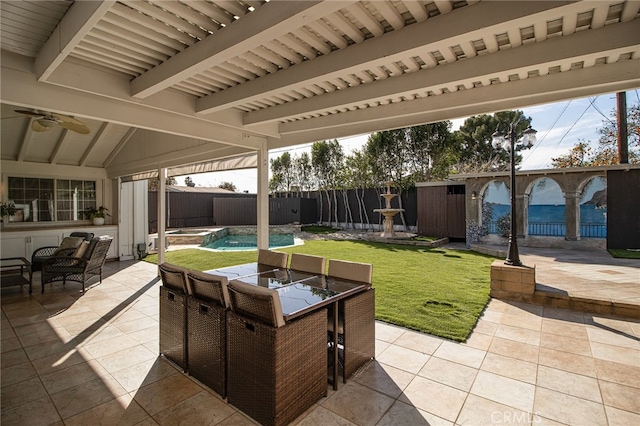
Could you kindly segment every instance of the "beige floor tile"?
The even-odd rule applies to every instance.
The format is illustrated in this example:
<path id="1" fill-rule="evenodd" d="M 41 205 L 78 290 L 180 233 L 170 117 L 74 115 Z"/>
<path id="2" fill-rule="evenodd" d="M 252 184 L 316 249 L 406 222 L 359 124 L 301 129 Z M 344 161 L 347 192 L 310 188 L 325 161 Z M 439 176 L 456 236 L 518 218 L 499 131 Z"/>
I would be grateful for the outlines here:
<path id="1" fill-rule="evenodd" d="M 311 413 L 300 421 L 296 426 L 313 426 L 320 425 L 343 426 L 353 426 L 357 425 L 338 415 L 320 406 L 314 409 Z M 231 417 L 237 416 L 235 415 Z"/>
<path id="2" fill-rule="evenodd" d="M 117 381 L 109 376 L 104 376 L 65 390 L 52 394 L 51 398 L 63 420 L 107 402 L 126 394 L 126 391 L 117 382 Z"/>
<path id="3" fill-rule="evenodd" d="M 458 389 L 418 376 L 408 385 L 403 394 L 398 400 L 416 407 L 431 414 L 449 421 L 455 421 L 465 400 L 467 393 Z"/>
<path id="4" fill-rule="evenodd" d="M 375 342 L 375 356 L 376 358 L 383 352 L 391 345 L 390 343 L 386 342 L 376 339 Z"/>
<path id="5" fill-rule="evenodd" d="M 155 359 L 157 355 L 142 345 L 138 345 L 124 350 L 101 357 L 96 359 L 105 369 L 111 373 L 151 360 Z"/>
<path id="6" fill-rule="evenodd" d="M 203 391 L 155 415 L 154 418 L 158 424 L 163 425 L 172 426 L 178 424 L 200 425 L 205 424 L 216 424 L 220 422 L 234 414 L 235 410 L 218 398 L 208 392 L 203 390 Z"/>
<path id="7" fill-rule="evenodd" d="M 151 329 L 157 330 L 159 326 L 158 321 L 150 317 L 146 316 L 135 320 L 127 322 L 117 322 L 113 324 L 122 331 L 126 333 L 131 333 L 142 330 Z"/>
<path id="8" fill-rule="evenodd" d="M 498 324 L 499 323 L 500 323 L 504 313 L 490 310 L 485 310 L 480 317 L 479 320 Z"/>
<path id="9" fill-rule="evenodd" d="M 155 326 L 128 333 L 128 336 L 136 340 L 141 343 L 146 343 L 158 339 L 159 335 L 159 323 L 154 321 Z"/>
<path id="10" fill-rule="evenodd" d="M 580 324 L 563 321 L 554 320 L 544 318 L 542 325 L 542 332 L 580 339 L 588 340 L 587 328 L 584 324 Z"/>
<path id="11" fill-rule="evenodd" d="M 124 426 L 135 425 L 149 418 L 148 414 L 134 401 L 131 395 L 126 394 L 117 398 L 92 408 L 65 420 L 64 422 L 66 426 L 105 425 L 113 425 Z"/>
<path id="12" fill-rule="evenodd" d="M 126 323 L 133 321 L 147 318 L 147 315 L 136 309 L 129 306 L 127 308 L 120 312 L 116 314 L 113 318 L 108 321 L 114 325 Z"/>
<path id="13" fill-rule="evenodd" d="M 396 368 L 415 374 L 421 369 L 430 357 L 430 356 L 416 351 L 395 345 L 391 345 L 377 357 L 378 361 Z"/>
<path id="14" fill-rule="evenodd" d="M 474 368 L 479 368 L 485 356 L 486 352 L 481 350 L 466 346 L 456 343 L 444 341 L 433 356 L 454 362 Z"/>
<path id="15" fill-rule="evenodd" d="M 475 381 L 469 393 L 527 412 L 532 412 L 535 386 L 531 384 L 522 382 L 495 374 L 483 371 L 479 371 Z"/>
<path id="16" fill-rule="evenodd" d="M 598 328 L 590 327 L 586 329 L 591 342 L 603 343 L 611 345 L 640 350 L 640 343 L 635 336 L 627 334 L 615 332 L 614 331 Z"/>
<path id="17" fill-rule="evenodd" d="M 73 350 L 77 346 L 77 342 L 75 340 L 71 340 L 67 342 L 55 341 L 47 342 L 25 348 L 25 351 L 30 360 L 33 361 L 45 357 L 52 355 L 59 354 L 62 356 L 67 353 Z"/>
<path id="18" fill-rule="evenodd" d="M 473 331 L 473 334 L 479 333 L 491 336 L 494 336 L 498 326 L 498 322 L 492 322 L 480 319 L 477 323 Z"/>
<path id="19" fill-rule="evenodd" d="M 536 330 L 532 330 L 524 328 L 501 324 L 500 324 L 496 330 L 495 337 L 511 340 L 526 344 L 533 345 L 540 345 L 540 332 Z"/>
<path id="20" fill-rule="evenodd" d="M 525 361 L 537 363 L 538 360 L 539 346 L 530 345 L 506 339 L 494 338 L 488 350 L 488 352 L 496 353 L 505 356 L 511 357 Z"/>
<path id="21" fill-rule="evenodd" d="M 411 405 L 398 401 L 396 401 L 391 407 L 380 421 L 375 426 L 416 425 L 443 426 L 453 426 L 453 423 L 419 409 Z"/>
<path id="22" fill-rule="evenodd" d="M 26 362 L 24 363 L 12 366 L 6 368 L 2 368 L 1 373 L 1 387 L 3 387 L 36 377 L 37 373 L 30 362 Z"/>
<path id="23" fill-rule="evenodd" d="M 617 346 L 594 342 L 590 343 L 592 353 L 594 358 L 626 364 L 633 366 L 637 366 L 640 365 L 640 351 L 633 349 Z"/>
<path id="24" fill-rule="evenodd" d="M 19 339 L 23 347 L 28 347 L 48 342 L 61 342 L 66 343 L 74 338 L 64 327 L 55 327 L 48 330 L 43 330 L 36 333 L 20 336 Z"/>
<path id="25" fill-rule="evenodd" d="M 520 381 L 532 384 L 536 383 L 537 364 L 512 358 L 493 353 L 487 353 L 487 354 L 480 368 L 481 370 L 497 374 Z"/>
<path id="26" fill-rule="evenodd" d="M 374 360 L 374 362 L 370 363 L 365 369 L 354 378 L 357 383 L 394 398 L 398 398 L 406 387 L 414 378 L 414 374 L 393 367 L 389 365 L 378 362 L 378 360 Z"/>
<path id="27" fill-rule="evenodd" d="M 541 346 L 539 356 L 539 364 L 582 375 L 592 377 L 596 377 L 596 369 L 595 360 L 591 357 L 574 354 L 544 347 Z"/>
<path id="28" fill-rule="evenodd" d="M 421 353 L 430 355 L 435 352 L 443 341 L 444 340 L 427 334 L 412 331 L 407 331 L 396 339 L 393 344 L 413 350 Z"/>
<path id="29" fill-rule="evenodd" d="M 76 339 L 78 342 L 84 346 L 97 343 L 102 342 L 109 339 L 118 338 L 126 336 L 127 335 L 116 327 L 107 323 L 100 326 L 82 333 L 80 333 Z"/>
<path id="30" fill-rule="evenodd" d="M 128 392 L 132 392 L 141 387 L 148 385 L 171 375 L 179 373 L 178 370 L 160 358 L 158 357 L 111 373 L 112 375 Z"/>
<path id="31" fill-rule="evenodd" d="M 500 321 L 500 325 L 507 325 L 515 327 L 529 329 L 535 331 L 540 331 L 542 323 L 542 317 L 535 315 L 516 315 L 509 313 L 504 313 Z"/>
<path id="32" fill-rule="evenodd" d="M 26 352 L 22 349 L 17 349 L 12 351 L 4 352 L 0 355 L 0 365 L 5 368 L 21 364 L 29 361 Z"/>
<path id="33" fill-rule="evenodd" d="M 598 359 L 595 359 L 595 365 L 597 377 L 598 379 L 610 382 L 618 383 L 624 385 L 640 388 L 640 367 L 636 366 Z"/>
<path id="34" fill-rule="evenodd" d="M 187 399 L 203 390 L 203 388 L 182 374 L 175 374 L 140 388 L 135 394 L 135 399 L 149 414 L 153 416 Z"/>
<path id="35" fill-rule="evenodd" d="M 638 414 L 640 414 L 640 389 L 636 387 L 632 387 L 610 382 L 599 380 L 600 387 L 604 404 L 616 408 Z"/>
<path id="36" fill-rule="evenodd" d="M 392 343 L 406 331 L 405 329 L 391 325 L 382 323 L 380 322 L 376 322 L 375 333 L 376 339 L 384 341 L 390 343 Z"/>
<path id="37" fill-rule="evenodd" d="M 2 341 L 0 345 L 0 352 L 4 353 L 22 348 L 20 341 L 17 337 L 13 337 L 6 339 L 2 339 Z"/>
<path id="38" fill-rule="evenodd" d="M 220 423 L 216 426 L 255 426 L 259 424 L 240 412 L 237 412 L 231 416 Z M 138 426 L 151 426 L 149 425 L 143 425 L 135 425 Z M 315 423 L 318 425 L 322 425 L 324 423 Z M 155 421 L 153 424 L 156 425 Z"/>
<path id="39" fill-rule="evenodd" d="M 607 421 L 603 405 L 598 403 L 582 399 L 563 393 L 544 388 L 537 387 L 535 396 L 534 413 L 542 417 L 546 418 L 570 425 L 607 425 Z"/>
<path id="40" fill-rule="evenodd" d="M 456 421 L 456 425 L 496 425 L 500 424 L 509 425 L 530 425 L 537 420 L 533 414 L 490 400 L 471 394 L 469 394 Z"/>
<path id="41" fill-rule="evenodd" d="M 55 318 L 58 323 L 65 328 L 74 324 L 80 323 L 84 325 L 85 327 L 95 322 L 99 322 L 103 319 L 99 315 L 93 312 L 89 311 L 90 312 L 82 312 L 75 315 L 59 316 Z"/>
<path id="42" fill-rule="evenodd" d="M 640 424 L 640 414 L 636 413 L 633 413 L 608 406 L 605 406 L 605 410 L 609 426 L 623 426 L 636 425 Z"/>
<path id="43" fill-rule="evenodd" d="M 556 320 L 564 322 L 569 322 L 577 324 L 581 324 L 585 322 L 584 316 L 584 312 L 551 307 L 544 306 L 543 317 L 546 319 Z"/>
<path id="44" fill-rule="evenodd" d="M 591 347 L 588 340 L 574 338 L 553 334 L 543 332 L 541 336 L 541 341 L 540 346 L 557 350 L 585 356 L 591 356 Z"/>
<path id="45" fill-rule="evenodd" d="M 484 351 L 487 351 L 489 348 L 494 337 L 485 334 L 479 333 L 474 332 L 462 345 L 477 349 Z"/>
<path id="46" fill-rule="evenodd" d="M 48 395 L 20 405 L 13 409 L 2 412 L 1 421 L 3 426 L 23 426 L 27 425 L 44 426 L 53 425 L 61 420 L 59 415 L 49 396 Z"/>
<path id="47" fill-rule="evenodd" d="M 32 364 L 40 376 L 53 372 L 71 367 L 70 366 L 85 362 L 94 358 L 81 348 L 75 348 L 69 352 L 62 354 L 56 354 L 32 361 Z"/>
<path id="48" fill-rule="evenodd" d="M 96 360 L 89 360 L 86 362 L 81 363 L 40 376 L 42 382 L 50 395 L 79 385 L 91 381 L 98 377 L 103 377 L 109 374 Z"/>
<path id="49" fill-rule="evenodd" d="M 545 366 L 538 366 L 538 377 L 537 384 L 538 386 L 564 393 L 584 399 L 600 403 L 602 402 L 598 381 L 594 378 L 581 375 Z"/>
<path id="50" fill-rule="evenodd" d="M 134 339 L 126 335 L 124 336 L 115 337 L 100 341 L 81 345 L 93 358 L 98 358 L 140 345 L 135 339 Z"/>
<path id="51" fill-rule="evenodd" d="M 469 391 L 477 374 L 477 369 L 435 357 L 432 357 L 420 371 L 417 375 L 464 391 Z"/>
<path id="52" fill-rule="evenodd" d="M 356 424 L 376 424 L 382 417 L 393 403 L 394 399 L 359 384 L 353 381 L 350 381 L 337 392 L 326 399 L 321 405 L 325 408 Z"/>
<path id="53" fill-rule="evenodd" d="M 3 412 L 17 407 L 24 404 L 40 399 L 47 395 L 46 391 L 38 377 L 36 377 L 7 386 L 2 386 L 0 395 L 1 409 Z"/>

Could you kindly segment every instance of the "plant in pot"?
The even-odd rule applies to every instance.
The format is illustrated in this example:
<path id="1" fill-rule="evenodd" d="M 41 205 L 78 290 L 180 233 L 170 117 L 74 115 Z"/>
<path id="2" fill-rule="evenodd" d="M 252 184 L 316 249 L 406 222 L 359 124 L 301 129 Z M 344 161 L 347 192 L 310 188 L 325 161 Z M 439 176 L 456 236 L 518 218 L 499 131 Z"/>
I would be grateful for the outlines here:
<path id="1" fill-rule="evenodd" d="M 9 222 L 9 217 L 14 215 L 16 213 L 17 209 L 13 200 L 7 200 L 9 201 L 0 203 L 0 218 L 2 221 L 2 227 Z"/>
<path id="2" fill-rule="evenodd" d="M 86 218 L 92 221 L 94 225 L 104 225 L 106 215 L 107 216 L 111 216 L 107 213 L 108 209 L 102 206 L 96 208 L 94 207 L 87 208 L 83 213 Z"/>

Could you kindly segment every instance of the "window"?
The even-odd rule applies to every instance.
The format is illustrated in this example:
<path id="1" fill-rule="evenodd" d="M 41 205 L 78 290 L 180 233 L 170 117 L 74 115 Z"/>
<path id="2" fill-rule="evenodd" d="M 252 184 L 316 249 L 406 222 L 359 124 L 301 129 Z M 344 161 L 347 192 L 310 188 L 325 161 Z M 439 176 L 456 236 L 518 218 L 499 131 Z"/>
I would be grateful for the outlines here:
<path id="1" fill-rule="evenodd" d="M 89 207 L 96 207 L 96 185 L 95 181 L 29 178 L 17 177 L 8 177 L 8 198 L 14 201 L 18 210 L 16 214 L 12 217 L 12 221 L 17 222 L 70 221 L 85 219 L 82 212 Z"/>

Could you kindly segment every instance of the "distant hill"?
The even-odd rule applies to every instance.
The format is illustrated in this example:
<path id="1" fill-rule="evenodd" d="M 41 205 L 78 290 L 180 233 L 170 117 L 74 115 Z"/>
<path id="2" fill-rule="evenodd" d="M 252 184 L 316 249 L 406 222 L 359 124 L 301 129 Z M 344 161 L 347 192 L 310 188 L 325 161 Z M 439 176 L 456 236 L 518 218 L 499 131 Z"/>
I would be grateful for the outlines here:
<path id="1" fill-rule="evenodd" d="M 584 204 L 591 205 L 595 205 L 596 208 L 600 208 L 608 206 L 607 205 L 607 194 L 606 189 L 602 189 L 604 190 L 597 191 L 595 192 L 590 200 L 584 203 Z"/>

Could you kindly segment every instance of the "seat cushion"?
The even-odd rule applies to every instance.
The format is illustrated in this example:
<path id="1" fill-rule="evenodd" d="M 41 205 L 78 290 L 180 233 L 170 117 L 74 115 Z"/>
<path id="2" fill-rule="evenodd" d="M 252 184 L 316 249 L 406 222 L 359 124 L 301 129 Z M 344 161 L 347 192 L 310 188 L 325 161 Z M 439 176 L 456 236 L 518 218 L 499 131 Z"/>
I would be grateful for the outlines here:
<path id="1" fill-rule="evenodd" d="M 285 325 L 279 293 L 275 290 L 248 284 L 235 280 L 229 282 L 227 287 L 229 296 L 231 310 L 238 314 L 252 318 L 274 327 L 281 327 Z"/>

